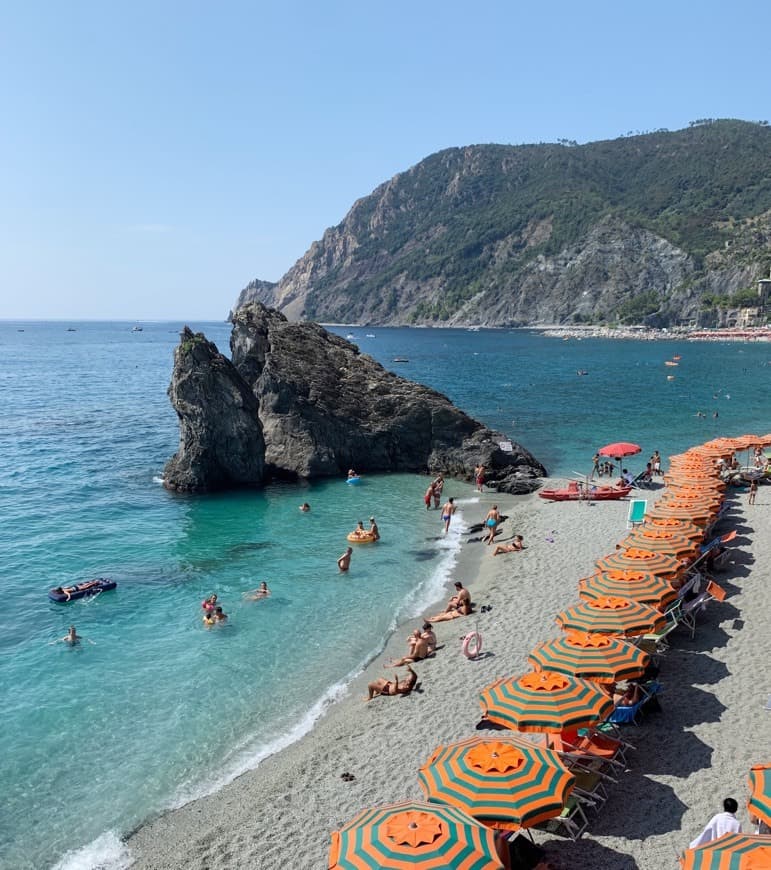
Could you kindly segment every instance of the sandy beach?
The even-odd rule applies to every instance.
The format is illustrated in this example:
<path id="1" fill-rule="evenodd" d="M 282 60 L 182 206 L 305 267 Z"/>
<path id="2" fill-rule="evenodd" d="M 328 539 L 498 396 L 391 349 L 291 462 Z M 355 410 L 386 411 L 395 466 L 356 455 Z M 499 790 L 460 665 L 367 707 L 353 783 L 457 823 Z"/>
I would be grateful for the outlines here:
<path id="1" fill-rule="evenodd" d="M 479 522 L 494 501 L 507 516 L 499 538 L 505 542 L 522 533 L 527 550 L 495 557 L 475 534 L 466 535 L 454 576 L 468 586 L 477 610 L 472 616 L 435 626 L 440 648 L 434 658 L 418 663 L 419 690 L 407 697 L 381 697 L 364 704 L 367 681 L 386 674 L 383 663 L 406 652 L 405 638 L 418 620 L 404 625 L 391 638 L 384 652 L 356 679 L 345 698 L 333 705 L 308 735 L 211 796 L 165 814 L 137 830 L 127 841 L 137 868 L 327 868 L 329 833 L 368 806 L 422 796 L 416 771 L 438 744 L 471 736 L 480 716 L 477 691 L 497 678 L 527 671 L 526 657 L 537 642 L 556 636 L 555 614 L 577 600 L 577 581 L 594 570 L 594 560 L 610 552 L 625 534 L 628 502 L 554 503 L 537 498 L 483 493 L 479 505 L 466 509 L 466 522 Z M 629 755 L 629 769 L 611 789 L 610 797 L 578 843 L 536 830 L 534 835 L 555 867 L 564 870 L 657 870 L 676 867 L 675 858 L 730 795 L 739 800 L 739 818 L 748 831 L 745 778 L 751 763 L 771 759 L 770 714 L 762 710 L 771 689 L 766 671 L 771 651 L 771 609 L 767 606 L 771 569 L 771 487 L 761 487 L 755 507 L 746 505 L 746 496 L 732 496 L 732 509 L 720 530 L 737 529 L 732 564 L 715 578 L 729 592 L 725 603 L 712 602 L 694 638 L 679 628 L 661 665 L 662 710 L 626 732 L 638 749 Z M 474 662 L 462 656 L 460 636 L 475 628 L 482 634 L 485 655 Z M 446 494 L 464 497 L 473 493 L 470 485 L 447 486 Z M 664 490 L 640 494 L 651 500 Z"/>

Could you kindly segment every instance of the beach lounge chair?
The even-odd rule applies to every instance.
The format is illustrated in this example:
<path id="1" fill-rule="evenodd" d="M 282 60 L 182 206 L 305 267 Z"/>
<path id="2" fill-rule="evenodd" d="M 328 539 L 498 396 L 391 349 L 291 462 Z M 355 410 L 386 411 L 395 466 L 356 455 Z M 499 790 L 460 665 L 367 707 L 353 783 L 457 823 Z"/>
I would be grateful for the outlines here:
<path id="1" fill-rule="evenodd" d="M 640 473 L 633 479 L 631 484 L 633 488 L 646 489 L 652 488 L 653 484 L 653 479 L 651 474 L 646 469 Z"/>
<path id="2" fill-rule="evenodd" d="M 682 617 L 683 597 L 678 597 L 665 611 L 666 625 L 660 632 L 648 634 L 634 639 L 635 645 L 644 650 L 653 656 L 663 655 L 669 648 L 668 637 L 678 626 Z"/>
<path id="3" fill-rule="evenodd" d="M 721 601 L 725 600 L 726 594 L 725 590 L 712 580 L 708 580 L 706 588 L 691 600 L 684 603 L 682 607 L 682 614 L 680 620 L 680 624 L 684 625 L 690 632 L 691 639 L 694 637 L 697 625 L 696 619 L 698 614 L 706 609 L 707 605 L 712 601 Z"/>
<path id="4" fill-rule="evenodd" d="M 586 806 L 592 807 L 597 813 L 604 802 L 609 798 L 602 778 L 598 772 L 584 771 L 578 771 L 574 769 L 570 771 L 575 777 L 574 787 L 572 793 Z"/>
<path id="5" fill-rule="evenodd" d="M 584 733 L 580 733 L 576 730 L 562 732 L 559 737 L 563 751 L 583 755 L 590 759 L 595 759 L 612 766 L 622 768 L 626 767 L 626 752 L 632 745 L 612 735 L 593 730 L 584 729 Z"/>
<path id="6" fill-rule="evenodd" d="M 647 508 L 647 500 L 641 499 L 632 499 L 629 504 L 629 508 L 627 522 L 627 528 L 633 528 L 637 525 L 641 525 L 644 521 L 645 515 Z"/>
<path id="7" fill-rule="evenodd" d="M 659 704 L 657 697 L 661 690 L 661 686 L 656 680 L 644 685 L 640 685 L 641 695 L 641 700 L 634 705 L 621 707 L 617 706 L 609 718 L 609 721 L 618 724 L 628 724 L 639 725 L 641 719 L 645 711 L 651 709 L 653 703 Z"/>
<path id="8" fill-rule="evenodd" d="M 560 816 L 550 820 L 545 825 L 546 830 L 557 832 L 562 829 L 571 840 L 578 840 L 588 826 L 588 820 L 582 806 L 582 801 L 577 795 L 570 795 Z"/>

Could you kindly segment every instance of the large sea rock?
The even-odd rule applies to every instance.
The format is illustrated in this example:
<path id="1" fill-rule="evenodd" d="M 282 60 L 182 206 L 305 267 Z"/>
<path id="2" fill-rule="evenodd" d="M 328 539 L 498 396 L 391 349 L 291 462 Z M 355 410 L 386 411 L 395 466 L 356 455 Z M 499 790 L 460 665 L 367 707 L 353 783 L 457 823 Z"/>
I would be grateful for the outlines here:
<path id="1" fill-rule="evenodd" d="M 234 315 L 231 342 L 232 366 L 226 367 L 216 348 L 208 354 L 213 371 L 206 376 L 203 355 L 180 350 L 190 344 L 192 333 L 187 329 L 175 354 L 175 365 L 169 394 L 180 418 L 181 448 L 165 468 L 166 487 L 203 490 L 260 484 L 255 471 L 263 461 L 262 479 L 273 477 L 292 479 L 344 475 L 351 466 L 364 473 L 393 471 L 440 472 L 457 477 L 470 477 L 480 461 L 488 468 L 488 480 L 502 491 L 520 493 L 534 491 L 546 470 L 528 451 L 469 417 L 438 392 L 396 376 L 348 342 L 313 323 L 290 323 L 282 314 L 256 302 L 240 308 Z M 264 449 L 252 466 L 245 462 L 251 451 L 259 451 L 264 440 Z M 211 348 L 215 347 L 200 334 L 194 341 Z M 253 398 L 253 406 L 242 399 L 245 393 Z M 235 462 L 221 454 L 234 451 Z"/>

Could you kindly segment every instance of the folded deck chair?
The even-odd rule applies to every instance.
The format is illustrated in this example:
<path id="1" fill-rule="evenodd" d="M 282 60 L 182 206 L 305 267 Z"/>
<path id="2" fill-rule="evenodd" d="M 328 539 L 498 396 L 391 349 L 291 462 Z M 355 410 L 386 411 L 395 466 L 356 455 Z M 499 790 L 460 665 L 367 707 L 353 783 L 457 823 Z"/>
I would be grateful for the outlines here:
<path id="1" fill-rule="evenodd" d="M 712 601 L 724 601 L 727 594 L 725 590 L 712 580 L 708 580 L 707 584 L 704 590 L 691 600 L 684 603 L 682 607 L 682 615 L 680 621 L 690 632 L 691 637 L 694 638 L 697 625 L 696 619 L 698 614 L 706 609 L 707 605 Z"/>
<path id="2" fill-rule="evenodd" d="M 632 528 L 643 523 L 647 507 L 647 500 L 641 499 L 630 499 L 627 521 L 627 528 Z"/>
<path id="3" fill-rule="evenodd" d="M 633 488 L 648 489 L 652 488 L 653 480 L 652 475 L 646 470 L 637 475 L 632 481 L 631 484 Z"/>

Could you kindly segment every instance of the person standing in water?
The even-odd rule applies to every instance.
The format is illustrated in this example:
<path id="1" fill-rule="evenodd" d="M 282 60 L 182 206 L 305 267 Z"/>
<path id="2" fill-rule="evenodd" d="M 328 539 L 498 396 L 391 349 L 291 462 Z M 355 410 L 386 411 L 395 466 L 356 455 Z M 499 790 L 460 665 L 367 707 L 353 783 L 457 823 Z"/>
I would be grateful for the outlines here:
<path id="1" fill-rule="evenodd" d="M 338 567 L 341 572 L 347 572 L 350 566 L 351 556 L 353 551 L 351 547 L 347 547 L 346 551 L 341 555 L 337 561 Z"/>
<path id="2" fill-rule="evenodd" d="M 369 532 L 373 535 L 374 541 L 380 540 L 379 530 L 376 522 L 374 516 L 369 518 L 370 523 L 370 527 Z"/>
<path id="3" fill-rule="evenodd" d="M 433 483 L 433 492 L 434 508 L 439 509 L 444 482 L 443 477 L 440 473 Z"/>
<path id="4" fill-rule="evenodd" d="M 451 520 L 456 510 L 456 506 L 454 504 L 454 500 L 451 496 L 442 508 L 442 515 L 441 517 L 444 524 L 444 533 L 447 534 L 449 530 Z"/>

